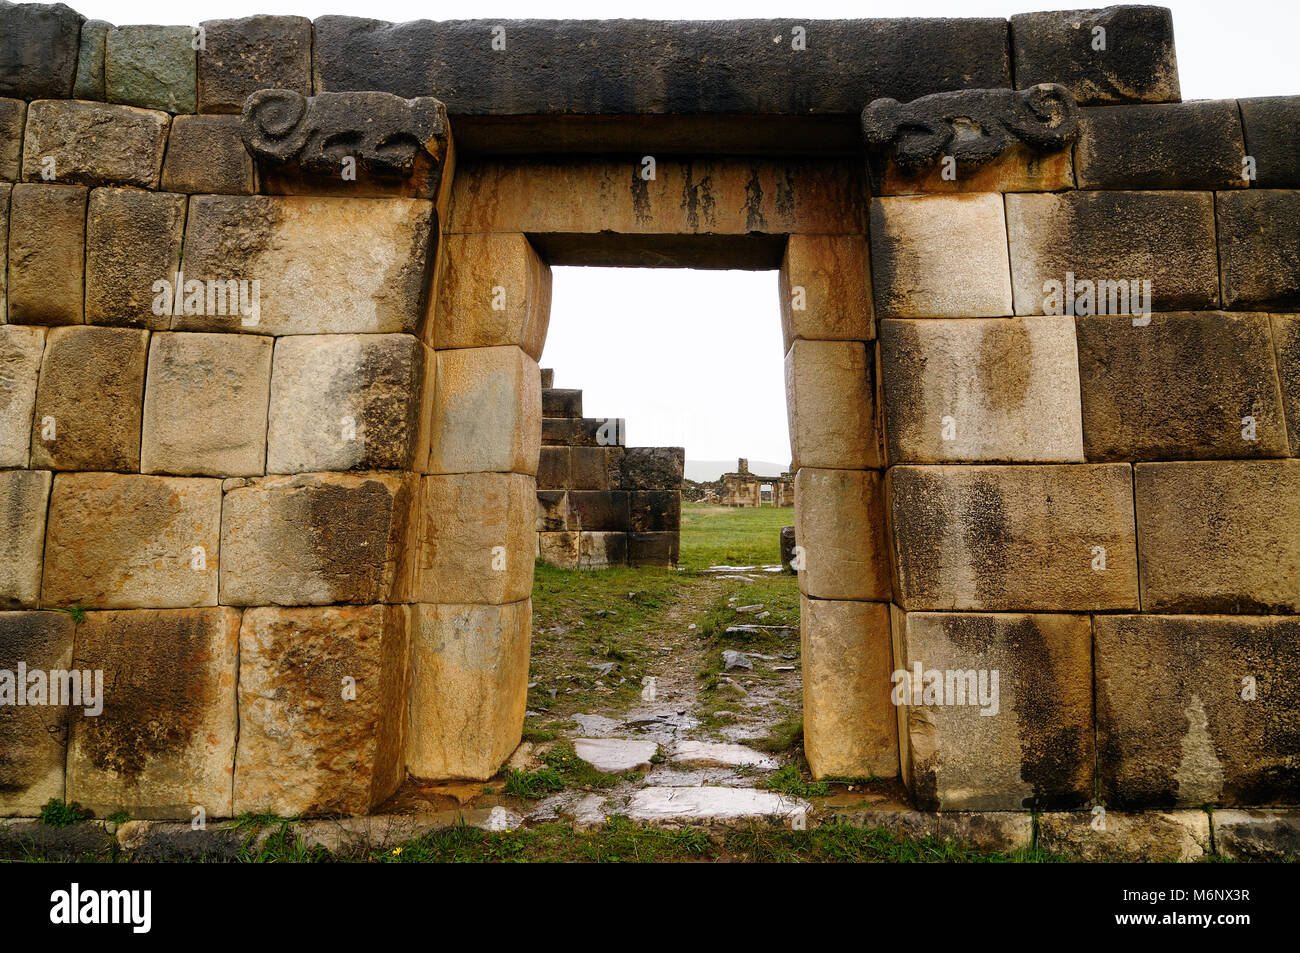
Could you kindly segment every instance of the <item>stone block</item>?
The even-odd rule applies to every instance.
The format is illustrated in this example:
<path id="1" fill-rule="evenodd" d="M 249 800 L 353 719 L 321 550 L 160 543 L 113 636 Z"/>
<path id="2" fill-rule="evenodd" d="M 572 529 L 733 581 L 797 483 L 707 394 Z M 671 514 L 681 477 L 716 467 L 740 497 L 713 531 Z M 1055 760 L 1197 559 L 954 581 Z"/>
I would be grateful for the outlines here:
<path id="1" fill-rule="evenodd" d="M 0 468 L 24 468 L 28 465 L 38 377 L 43 355 L 46 332 L 44 328 L 0 324 Z"/>
<path id="2" fill-rule="evenodd" d="M 569 446 L 573 441 L 577 420 L 565 418 L 550 418 L 542 417 L 541 440 L 542 446 Z"/>
<path id="3" fill-rule="evenodd" d="M 801 645 L 803 677 L 805 686 L 804 750 L 814 777 L 836 776 L 893 778 L 899 775 L 899 754 L 896 715 L 889 696 L 889 676 L 893 668 L 889 624 L 889 605 L 880 603 L 810 599 L 801 595 Z"/>
<path id="4" fill-rule="evenodd" d="M 578 490 L 603 490 L 618 489 L 622 482 L 622 465 L 625 449 L 621 447 L 571 447 L 569 489 Z"/>
<path id="5" fill-rule="evenodd" d="M 51 798 L 63 800 L 69 717 L 82 718 L 86 710 L 94 710 L 93 698 L 79 697 L 80 707 L 72 707 L 54 696 L 57 672 L 68 672 L 72 668 L 74 622 L 69 614 L 50 612 L 0 612 L 0 668 L 12 681 L 0 693 L 7 696 L 0 708 L 0 816 L 37 816 Z M 45 676 L 34 683 L 28 680 L 35 671 Z M 79 692 L 82 683 L 78 674 L 76 685 Z M 93 694 L 93 683 L 86 688 Z"/>
<path id="6" fill-rule="evenodd" d="M 600 569 L 628 565 L 628 546 L 629 534 L 622 532 L 584 531 L 579 534 L 579 569 Z"/>
<path id="7" fill-rule="evenodd" d="M 539 557 L 543 562 L 563 568 L 578 569 L 580 560 L 580 534 L 576 532 L 547 532 L 538 532 L 539 550 Z"/>
<path id="8" fill-rule="evenodd" d="M 409 772 L 418 778 L 487 780 L 492 777 L 515 749 L 521 737 L 526 703 L 532 602 L 528 598 L 503 605 L 415 605 L 412 634 L 411 681 L 407 719 L 406 761 Z"/>
<path id="9" fill-rule="evenodd" d="M 8 231 L 8 322 L 15 324 L 50 325 L 83 323 L 83 300 L 87 190 L 84 186 L 20 183 L 13 186 L 10 196 Z"/>
<path id="10" fill-rule="evenodd" d="M 222 505 L 220 480 L 97 473 L 66 473 L 55 476 L 50 502 L 42 584 L 42 605 L 52 607 L 80 606 L 93 609 L 184 608 L 217 605 L 220 527 Z"/>
<path id="11" fill-rule="evenodd" d="M 554 387 L 554 370 L 549 368 L 543 369 L 539 368 L 539 372 L 541 377 L 541 385 L 543 389 L 550 389 Z"/>
<path id="12" fill-rule="evenodd" d="M 260 15 L 239 19 L 208 20 L 201 24 L 206 41 L 197 58 L 197 111 L 204 113 L 240 113 L 249 94 L 264 88 L 290 89 L 309 97 L 312 92 L 311 67 L 312 41 L 311 22 L 305 17 Z"/>
<path id="13" fill-rule="evenodd" d="M 416 513 L 416 479 L 413 475 L 375 472 L 352 474 L 317 473 L 227 481 L 221 515 L 222 552 L 221 597 L 222 604 L 295 606 L 410 602 Z"/>
<path id="14" fill-rule="evenodd" d="M 3 214 L 0 218 L 0 239 L 7 250 L 8 244 L 10 200 L 12 189 L 11 185 L 7 183 L 0 183 L 0 210 Z M 7 298 L 7 267 L 0 270 L 0 291 L 0 325 L 6 324 L 7 320 L 8 305 Z"/>
<path id="15" fill-rule="evenodd" d="M 0 180 L 11 182 L 21 179 L 23 147 L 25 124 L 28 106 L 25 101 L 17 99 L 0 98 Z"/>
<path id="16" fill-rule="evenodd" d="M 422 408 L 432 386 L 434 359 L 415 336 L 397 334 L 366 335 L 309 335 L 281 337 L 275 344 L 274 370 L 271 378 L 267 460 L 268 473 L 356 470 L 419 470 L 427 453 L 427 434 L 422 434 Z"/>
<path id="17" fill-rule="evenodd" d="M 1200 809 L 1185 811 L 1128 813 L 1107 810 L 1102 828 L 1095 828 L 1096 816 L 1089 812 L 1051 812 L 1042 814 L 1038 820 L 1038 847 L 1046 852 L 1086 863 L 1114 862 L 1118 863 L 1149 862 L 1160 863 L 1201 861 L 1211 853 L 1210 815 Z"/>
<path id="18" fill-rule="evenodd" d="M 1254 159 L 1256 176 L 1252 184 L 1260 188 L 1300 188 L 1300 156 L 1294 146 L 1300 135 L 1300 96 L 1280 96 L 1237 100 L 1244 128 L 1246 153 Z"/>
<path id="19" fill-rule="evenodd" d="M 546 532 L 556 532 L 566 530 L 568 526 L 567 494 L 563 489 L 545 490 L 538 489 L 538 515 L 536 528 L 539 533 Z"/>
<path id="20" fill-rule="evenodd" d="M 634 567 L 674 568 L 677 564 L 679 553 L 679 533 L 675 531 L 669 532 L 629 532 L 626 537 L 627 565 Z"/>
<path id="21" fill-rule="evenodd" d="M 415 601 L 424 603 L 501 605 L 529 598 L 532 587 L 532 573 L 536 549 L 535 526 L 538 507 L 534 478 L 517 473 L 473 473 L 430 476 L 421 479 L 421 519 Z"/>
<path id="22" fill-rule="evenodd" d="M 1236 861 L 1273 862 L 1293 862 L 1300 857 L 1300 812 L 1276 810 L 1215 810 L 1213 817 L 1216 850 L 1219 854 Z"/>
<path id="23" fill-rule="evenodd" d="M 188 26 L 133 25 L 114 27 L 108 31 L 105 49 L 105 80 L 107 97 L 110 102 L 161 110 L 171 113 L 195 113 L 197 104 L 196 56 L 195 48 L 196 31 Z"/>
<path id="24" fill-rule="evenodd" d="M 1214 199 L 1211 192 L 1082 192 L 1051 194 L 1007 194 L 1007 223 L 1016 314 L 1117 314 L 1218 308 L 1219 304 L 1218 265 L 1216 252 Z"/>
<path id="25" fill-rule="evenodd" d="M 568 488 L 570 481 L 571 451 L 569 447 L 553 446 L 540 446 L 540 453 L 537 477 L 538 490 L 562 490 Z"/>
<path id="26" fill-rule="evenodd" d="M 102 101 L 106 99 L 105 56 L 107 34 L 113 28 L 113 24 L 100 20 L 87 20 L 81 26 L 78 57 L 72 96 L 77 100 Z"/>
<path id="27" fill-rule="evenodd" d="M 896 146 L 881 156 L 872 158 L 872 194 L 881 196 L 946 193 L 991 193 L 1057 191 L 1075 188 L 1073 152 L 1069 147 L 1046 151 L 1013 139 L 997 158 L 974 164 L 955 155 L 951 169 L 941 161 L 919 165 L 898 163 Z"/>
<path id="28" fill-rule="evenodd" d="M 631 530 L 638 533 L 648 533 L 665 532 L 678 533 L 680 529 L 681 490 L 636 490 L 628 492 Z"/>
<path id="29" fill-rule="evenodd" d="M 597 532 L 628 532 L 631 528 L 629 493 L 621 490 L 607 491 L 585 491 L 572 490 L 567 494 L 571 525 L 576 529 Z"/>
<path id="30" fill-rule="evenodd" d="M 543 417 L 563 418 L 579 418 L 583 417 L 582 408 L 582 390 L 547 388 L 543 382 L 542 395 L 542 411 Z"/>
<path id="31" fill-rule="evenodd" d="M 1136 327 L 1128 316 L 1094 316 L 1077 318 L 1078 348 L 1085 452 L 1089 460 L 1221 459 L 1239 457 L 1274 457 L 1287 455 L 1286 431 L 1268 315 L 1195 312 L 1153 315 L 1149 325 Z"/>
<path id="32" fill-rule="evenodd" d="M 684 471 L 684 448 L 668 447 L 630 447 L 625 449 L 620 458 L 621 473 L 619 486 L 626 490 L 641 489 L 662 489 L 681 490 Z"/>
<path id="33" fill-rule="evenodd" d="M 433 425 L 426 473 L 511 472 L 536 475 L 539 457 L 541 408 L 540 383 L 536 362 L 517 346 L 467 348 L 438 351 L 434 391 Z"/>
<path id="34" fill-rule="evenodd" d="M 1079 367 L 1074 322 L 1062 317 L 882 320 L 879 339 L 886 437 L 890 463 L 934 463 L 964 461 L 1080 462 L 1084 459 L 1079 390 Z"/>
<path id="35" fill-rule="evenodd" d="M 787 243 L 779 274 L 779 280 L 784 348 L 788 351 L 793 340 L 871 340 L 875 335 L 868 245 L 864 237 L 856 236 L 831 236 L 791 235 Z"/>
<path id="36" fill-rule="evenodd" d="M 162 332 L 152 335 L 143 409 L 143 432 L 140 466 L 142 472 L 228 477 L 261 475 L 266 468 L 268 390 L 271 386 L 272 340 L 264 337 Z"/>
<path id="37" fill-rule="evenodd" d="M 218 281 L 241 280 L 258 283 L 256 318 L 218 313 L 176 315 L 174 330 L 240 331 L 278 335 L 287 334 L 418 332 L 424 308 L 433 207 L 431 202 L 411 199 L 386 199 L 203 195 L 190 200 L 183 268 L 188 280 Z"/>
<path id="38" fill-rule="evenodd" d="M 874 347 L 870 353 L 860 342 L 828 342 L 795 340 L 785 358 L 785 379 L 788 419 L 794 469 L 804 466 L 823 468 L 866 469 L 881 466 L 881 456 L 876 423 Z"/>
<path id="39" fill-rule="evenodd" d="M 1121 105 L 1080 110 L 1079 138 L 1075 150 L 1075 172 L 1079 189 L 1143 190 L 1148 189 L 1227 189 L 1248 187 L 1250 181 L 1243 177 L 1245 154 L 1241 118 L 1235 100 L 1201 100 L 1192 102 L 1157 105 Z"/>
<path id="40" fill-rule="evenodd" d="M 1300 621 L 1293 617 L 1145 616 L 1096 616 L 1094 620 L 1096 679 L 1098 765 L 1101 794 L 1107 804 L 1126 809 L 1274 804 L 1300 801 L 1300 767 L 1295 762 L 1295 738 L 1300 729 Z"/>
<path id="41" fill-rule="evenodd" d="M 1216 194 L 1219 252 L 1224 307 L 1236 310 L 1300 311 L 1300 190 L 1250 190 L 1245 192 Z"/>
<path id="42" fill-rule="evenodd" d="M 1132 470 L 1127 464 L 1090 465 L 950 466 L 895 466 L 888 471 L 886 489 L 895 549 L 897 601 L 907 610 L 1048 611 L 1083 611 L 1135 609 L 1138 601 L 1137 555 L 1134 534 Z"/>
<path id="43" fill-rule="evenodd" d="M 795 526 L 782 526 L 779 537 L 780 545 L 781 562 L 784 572 L 792 574 L 797 572 L 794 567 L 796 543 Z"/>
<path id="44" fill-rule="evenodd" d="M 559 421 L 560 426 L 551 428 L 550 433 L 554 436 L 562 436 L 569 445 L 590 447 L 601 446 L 626 446 L 626 419 L 609 417 L 610 418 L 579 418 Z"/>
<path id="45" fill-rule="evenodd" d="M 28 110 L 23 156 L 23 178 L 30 182 L 47 181 L 46 172 L 53 172 L 53 180 L 67 184 L 96 185 L 120 185 L 151 189 L 158 187 L 170 119 L 166 112 L 93 102 L 48 100 L 33 102 Z"/>
<path id="46" fill-rule="evenodd" d="M 1291 456 L 1300 456 L 1300 315 L 1272 315 L 1271 320 L 1282 398 L 1290 440 Z"/>
<path id="47" fill-rule="evenodd" d="M 794 482 L 796 535 L 804 551 L 804 569 L 798 571 L 800 590 L 807 597 L 824 600 L 890 601 L 892 585 L 882 497 L 882 479 L 878 471 L 819 469 L 804 466 L 797 471 Z"/>
<path id="48" fill-rule="evenodd" d="M 209 821 L 232 816 L 231 789 L 238 727 L 236 697 L 240 611 L 228 607 L 202 609 L 90 612 L 77 627 L 75 665 L 103 672 L 105 691 L 103 714 L 94 718 L 73 718 L 67 765 L 67 796 L 101 818 L 122 810 L 138 819 L 193 819 L 197 807 Z"/>
<path id="49" fill-rule="evenodd" d="M 360 607 L 291 608 L 251 608 L 244 613 L 239 636 L 239 732 L 234 781 L 234 814 L 269 813 L 284 816 L 331 814 L 366 814 L 392 794 L 404 777 L 403 724 L 408 691 L 410 607 L 377 605 Z"/>
<path id="50" fill-rule="evenodd" d="M 238 116 L 214 115 L 179 115 L 172 120 L 161 178 L 161 188 L 172 192 L 244 195 L 255 192 L 254 164 L 240 137 L 241 122 Z"/>
<path id="51" fill-rule="evenodd" d="M 1143 612 L 1172 613 L 1300 613 L 1300 536 L 1294 529 L 1300 522 L 1300 460 L 1180 462 L 1137 464 L 1135 486 Z"/>
<path id="52" fill-rule="evenodd" d="M 79 50 L 79 35 L 85 18 L 64 4 L 4 3 L 0 8 L 0 96 L 28 99 L 67 98 L 72 94 Z"/>
<path id="53" fill-rule="evenodd" d="M 139 471 L 140 465 L 141 416 L 149 333 L 145 330 L 81 326 L 52 328 L 47 334 L 37 392 L 31 444 L 32 466 L 61 470 Z"/>
<path id="54" fill-rule="evenodd" d="M 1113 6 L 1102 9 L 1043 12 L 1013 15 L 1010 20 L 1014 75 L 1020 88 L 1045 82 L 1057 82 L 1070 90 L 1081 105 L 1130 102 L 1159 103 L 1179 101 L 1180 95 L 1171 10 L 1155 6 Z M 1096 49 L 1097 41 L 1104 36 L 1104 48 Z"/>
<path id="55" fill-rule="evenodd" d="M 168 296 L 158 294 L 157 281 L 173 282 L 180 263 L 187 199 L 181 194 L 143 192 L 135 189 L 99 188 L 90 192 L 86 230 L 85 323 L 164 330 L 170 326 L 172 303 Z"/>
<path id="56" fill-rule="evenodd" d="M 462 235 L 452 234 L 443 236 L 438 294 L 430 331 L 433 344 L 440 349 L 509 346 L 520 347 L 535 361 L 540 359 L 549 323 L 552 284 L 550 267 L 541 259 L 523 234 L 494 234 Z M 553 414 L 549 416 L 582 416 L 578 414 Z"/>
<path id="57" fill-rule="evenodd" d="M 881 317 L 982 317 L 1011 315 L 1012 311 L 1011 279 L 1007 266 L 1007 227 L 1002 196 L 995 193 L 973 193 L 956 195 L 902 196 L 873 199 L 870 224 L 872 276 L 876 313 Z"/>
<path id="58" fill-rule="evenodd" d="M 894 664 L 892 699 L 897 703 L 903 776 L 920 810 L 1075 810 L 1090 804 L 1094 794 L 1094 766 L 1091 626 L 1088 615 L 906 612 L 892 609 Z"/>
<path id="59" fill-rule="evenodd" d="M 47 503 L 50 495 L 52 474 L 47 471 L 9 470 L 0 472 L 0 512 L 6 532 L 0 540 L 0 608 L 33 608 L 39 605 Z"/>

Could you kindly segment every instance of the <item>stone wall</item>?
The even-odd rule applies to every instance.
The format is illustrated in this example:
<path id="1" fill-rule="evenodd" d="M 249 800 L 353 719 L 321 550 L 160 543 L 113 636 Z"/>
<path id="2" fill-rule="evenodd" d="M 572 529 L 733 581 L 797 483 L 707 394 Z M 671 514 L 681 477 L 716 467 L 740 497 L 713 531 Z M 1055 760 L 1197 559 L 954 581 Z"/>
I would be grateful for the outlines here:
<path id="1" fill-rule="evenodd" d="M 736 471 L 722 474 L 718 481 L 720 490 L 718 502 L 722 505 L 738 507 L 758 507 L 766 504 L 780 507 L 794 505 L 793 488 L 794 478 L 789 470 L 777 476 L 764 476 L 750 473 L 747 459 L 739 457 Z"/>
<path id="2" fill-rule="evenodd" d="M 684 448 L 624 447 L 625 424 L 622 418 L 583 418 L 582 390 L 554 388 L 551 369 L 542 369 L 542 442 L 537 477 L 537 557 L 546 563 L 566 568 L 597 569 L 615 566 L 674 568 L 678 560 Z"/>
<path id="3" fill-rule="evenodd" d="M 369 811 L 405 778 L 490 777 L 520 738 L 526 690 L 542 400 L 537 363 L 546 334 L 552 263 L 779 268 L 801 588 L 806 755 L 816 775 L 903 777 L 922 807 L 990 809 L 1126 807 L 1280 804 L 1300 801 L 1300 531 L 1300 97 L 1180 103 L 1169 11 L 1135 6 L 986 20 L 812 21 L 801 49 L 792 23 L 413 23 L 270 17 L 179 27 L 109 27 L 57 6 L 0 4 L 0 315 L 0 701 L 7 671 L 76 669 L 104 673 L 103 712 L 66 705 L 0 705 L 0 814 L 33 814 L 51 796 L 143 818 Z M 997 696 L 977 705 L 894 689 L 910 668 L 999 676 Z"/>

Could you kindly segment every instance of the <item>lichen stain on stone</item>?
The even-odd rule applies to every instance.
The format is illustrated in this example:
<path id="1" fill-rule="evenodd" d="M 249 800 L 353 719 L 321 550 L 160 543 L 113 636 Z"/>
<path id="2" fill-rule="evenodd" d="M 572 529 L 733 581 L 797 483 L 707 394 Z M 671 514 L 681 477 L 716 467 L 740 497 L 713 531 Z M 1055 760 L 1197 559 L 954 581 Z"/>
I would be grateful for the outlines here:
<path id="1" fill-rule="evenodd" d="M 1182 712 L 1187 721 L 1187 729 L 1180 741 L 1181 755 L 1179 766 L 1175 777 L 1178 802 L 1186 805 L 1215 803 L 1221 800 L 1224 783 L 1224 773 L 1209 730 L 1209 721 L 1203 702 L 1196 694 L 1192 694 L 1188 707 Z"/>
<path id="2" fill-rule="evenodd" d="M 1008 515 L 998 482 L 986 475 L 979 475 L 962 501 L 959 523 L 967 560 L 973 575 L 976 599 L 983 605 L 1003 602 L 1005 598 L 1008 566 L 1007 550 L 1014 541 L 1008 527 Z"/>
<path id="3" fill-rule="evenodd" d="M 746 230 L 750 232 L 763 231 L 766 227 L 766 221 L 762 211 L 763 191 L 759 176 L 759 168 L 757 164 L 751 164 L 750 175 L 745 188 L 746 195 L 744 208 L 746 213 Z"/>
<path id="4" fill-rule="evenodd" d="M 699 232 L 702 227 L 711 227 L 715 225 L 715 211 L 716 199 L 713 193 L 712 176 L 705 175 L 697 184 L 694 179 L 694 162 L 685 162 L 683 166 L 683 180 L 681 208 L 685 214 L 688 227 L 692 232 Z"/>
<path id="5" fill-rule="evenodd" d="M 631 171 L 631 179 L 630 190 L 635 220 L 638 225 L 648 225 L 653 221 L 650 199 L 648 181 L 642 177 L 642 166 L 634 164 Z"/>

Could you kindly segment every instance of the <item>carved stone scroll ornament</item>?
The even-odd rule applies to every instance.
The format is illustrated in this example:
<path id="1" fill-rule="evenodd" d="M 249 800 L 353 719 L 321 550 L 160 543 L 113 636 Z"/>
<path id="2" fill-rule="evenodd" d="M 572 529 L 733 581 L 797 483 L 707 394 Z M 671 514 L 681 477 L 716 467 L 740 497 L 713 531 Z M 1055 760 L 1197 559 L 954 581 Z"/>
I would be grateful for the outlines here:
<path id="1" fill-rule="evenodd" d="M 255 159 L 274 167 L 295 167 L 307 175 L 338 176 L 350 158 L 357 168 L 372 176 L 392 178 L 439 176 L 447 142 L 446 109 L 440 101 L 430 97 L 407 99 L 383 92 L 324 93 L 309 98 L 288 89 L 262 89 L 251 94 L 244 103 L 242 135 L 246 148 Z"/>
<path id="2" fill-rule="evenodd" d="M 1017 140 L 1043 153 L 1066 148 L 1077 135 L 1079 110 L 1071 93 L 1058 84 L 1042 84 L 1020 91 L 999 89 L 954 91 L 929 95 L 905 104 L 889 98 L 875 99 L 862 113 L 862 126 L 868 148 L 872 153 L 890 151 L 894 160 L 903 170 L 913 171 L 938 162 L 944 155 L 953 156 L 958 162 L 978 166 L 998 158 Z"/>

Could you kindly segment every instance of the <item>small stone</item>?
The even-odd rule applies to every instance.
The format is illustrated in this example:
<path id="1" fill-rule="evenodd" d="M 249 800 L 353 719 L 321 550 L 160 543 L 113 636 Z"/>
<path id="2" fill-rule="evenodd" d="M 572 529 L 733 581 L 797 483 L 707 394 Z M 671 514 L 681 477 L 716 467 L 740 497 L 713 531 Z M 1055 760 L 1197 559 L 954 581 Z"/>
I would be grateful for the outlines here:
<path id="1" fill-rule="evenodd" d="M 676 763 L 742 767 L 746 766 L 761 770 L 775 770 L 779 763 L 773 758 L 743 745 L 711 743 L 695 741 L 681 741 L 674 746 L 670 754 L 671 760 Z"/>
<path id="2" fill-rule="evenodd" d="M 1293 862 L 1300 857 L 1300 812 L 1279 810 L 1214 810 L 1213 817 L 1215 843 L 1218 853 L 1237 861 L 1272 862 Z"/>
<path id="3" fill-rule="evenodd" d="M 722 654 L 724 663 L 724 669 L 728 670 L 736 668 L 748 670 L 753 670 L 753 664 L 747 656 L 740 652 L 732 650 L 724 650 Z"/>
<path id="4" fill-rule="evenodd" d="M 613 738 L 587 739 L 578 738 L 573 741 L 576 756 L 589 764 L 599 772 L 613 774 L 648 768 L 659 747 L 654 741 L 639 741 Z"/>
<path id="5" fill-rule="evenodd" d="M 698 822 L 727 821 L 751 818 L 771 818 L 789 821 L 806 816 L 812 806 L 804 800 L 757 789 L 720 787 L 648 787 L 635 792 L 626 807 L 618 812 L 632 820 L 650 822 Z"/>
<path id="6" fill-rule="evenodd" d="M 107 97 L 110 102 L 163 110 L 172 113 L 195 113 L 197 103 L 196 56 L 194 46 L 195 30 L 187 26 L 134 25 L 115 27 L 108 31 L 105 50 L 105 78 Z"/>

